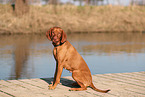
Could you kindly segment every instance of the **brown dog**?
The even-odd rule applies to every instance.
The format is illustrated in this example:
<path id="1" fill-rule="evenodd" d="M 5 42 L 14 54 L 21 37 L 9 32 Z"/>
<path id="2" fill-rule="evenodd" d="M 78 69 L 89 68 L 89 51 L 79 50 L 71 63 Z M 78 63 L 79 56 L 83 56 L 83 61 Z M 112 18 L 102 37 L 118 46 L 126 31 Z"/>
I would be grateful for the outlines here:
<path id="1" fill-rule="evenodd" d="M 87 90 L 88 85 L 89 86 L 93 89 L 100 92 L 106 93 L 111 90 L 102 90 L 98 89 L 94 86 L 92 82 L 92 78 L 91 73 L 85 61 L 84 60 L 74 47 L 67 41 L 67 37 L 64 31 L 59 27 L 53 27 L 55 28 L 51 28 L 47 33 L 46 31 L 46 36 L 50 41 L 51 39 L 52 43 L 54 46 L 53 54 L 56 61 L 56 70 L 55 72 L 53 84 L 49 85 L 49 89 L 55 89 L 58 83 L 60 83 L 60 79 L 63 69 L 63 68 L 68 70 L 73 73 L 72 74 L 73 79 L 75 80 L 80 87 L 81 88 L 73 88 L 69 89 L 72 91 L 76 91 Z"/>

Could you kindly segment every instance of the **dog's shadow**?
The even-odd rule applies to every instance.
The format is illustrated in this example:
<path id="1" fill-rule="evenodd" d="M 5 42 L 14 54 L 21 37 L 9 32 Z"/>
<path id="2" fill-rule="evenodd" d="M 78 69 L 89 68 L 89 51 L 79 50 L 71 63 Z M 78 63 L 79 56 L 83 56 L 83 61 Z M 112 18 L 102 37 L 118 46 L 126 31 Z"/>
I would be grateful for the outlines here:
<path id="1" fill-rule="evenodd" d="M 61 78 L 60 81 L 61 84 L 68 87 L 72 88 L 76 88 L 81 87 L 77 85 L 73 85 L 71 84 L 75 83 L 75 81 L 64 78 Z M 53 78 L 41 78 L 39 79 L 43 80 L 49 84 L 52 84 L 53 80 Z"/>

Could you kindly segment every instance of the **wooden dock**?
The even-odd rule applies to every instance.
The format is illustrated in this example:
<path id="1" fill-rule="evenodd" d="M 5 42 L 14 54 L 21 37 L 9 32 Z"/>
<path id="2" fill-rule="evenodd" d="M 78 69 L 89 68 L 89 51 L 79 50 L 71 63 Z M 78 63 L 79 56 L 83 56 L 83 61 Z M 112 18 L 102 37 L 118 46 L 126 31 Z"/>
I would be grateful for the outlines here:
<path id="1" fill-rule="evenodd" d="M 93 82 L 96 87 L 102 89 L 110 89 L 112 90 L 108 93 L 100 93 L 95 91 L 88 87 L 86 91 L 68 91 L 72 86 L 71 84 L 74 82 L 72 78 L 70 76 L 61 78 L 61 84 L 58 85 L 55 90 L 50 90 L 49 91 L 48 86 L 53 80 L 53 78 L 45 78 L 27 79 L 15 80 L 11 80 L 3 81 L 5 80 L 0 80 L 0 97 L 145 97 L 145 72 L 133 72 L 131 73 L 123 73 L 105 74 L 97 74 L 92 76 L 93 78 Z"/>

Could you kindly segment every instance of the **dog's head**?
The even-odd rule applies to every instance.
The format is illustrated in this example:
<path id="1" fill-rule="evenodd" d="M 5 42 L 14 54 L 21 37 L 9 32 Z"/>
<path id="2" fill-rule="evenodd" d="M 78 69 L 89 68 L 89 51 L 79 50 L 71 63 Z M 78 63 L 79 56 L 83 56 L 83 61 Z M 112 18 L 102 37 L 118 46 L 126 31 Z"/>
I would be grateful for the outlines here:
<path id="1" fill-rule="evenodd" d="M 52 40 L 53 45 L 56 46 L 64 43 L 67 39 L 67 37 L 64 31 L 59 27 L 52 27 L 54 28 L 50 28 L 48 31 L 47 33 L 46 31 L 46 36 L 51 42 Z"/>

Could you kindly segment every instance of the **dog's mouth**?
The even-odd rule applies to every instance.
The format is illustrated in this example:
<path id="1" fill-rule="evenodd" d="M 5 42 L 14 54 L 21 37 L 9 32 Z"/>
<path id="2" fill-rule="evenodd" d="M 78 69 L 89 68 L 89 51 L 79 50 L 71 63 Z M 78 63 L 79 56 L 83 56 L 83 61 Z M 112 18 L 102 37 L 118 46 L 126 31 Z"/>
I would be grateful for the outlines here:
<path id="1" fill-rule="evenodd" d="M 59 42 L 59 39 L 53 39 L 53 43 L 55 43 Z"/>
<path id="2" fill-rule="evenodd" d="M 59 45 L 60 44 L 60 40 L 58 39 L 53 39 L 53 41 L 52 41 L 54 45 Z"/>

